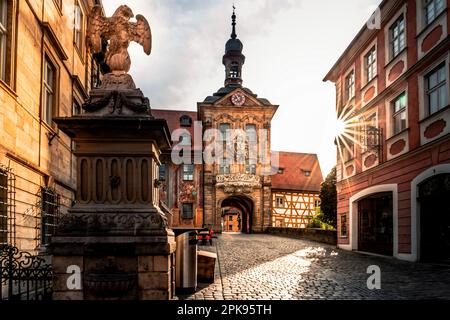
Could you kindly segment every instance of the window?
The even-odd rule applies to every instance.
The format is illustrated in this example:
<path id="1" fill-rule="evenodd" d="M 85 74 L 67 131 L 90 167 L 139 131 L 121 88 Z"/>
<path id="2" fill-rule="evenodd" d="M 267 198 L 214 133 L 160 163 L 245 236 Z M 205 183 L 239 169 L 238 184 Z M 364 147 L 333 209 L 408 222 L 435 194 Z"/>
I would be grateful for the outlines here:
<path id="1" fill-rule="evenodd" d="M 321 200 L 315 200 L 314 203 L 314 208 L 317 208 L 321 206 Z"/>
<path id="2" fill-rule="evenodd" d="M 180 119 L 180 125 L 183 127 L 191 127 L 192 125 L 192 119 L 188 116 L 182 116 Z"/>
<path id="3" fill-rule="evenodd" d="M 350 137 L 343 137 L 342 140 L 343 140 L 342 145 L 342 152 L 343 160 L 344 162 L 352 160 L 354 157 L 354 137 L 351 133 L 350 135 L 349 133 Z"/>
<path id="4" fill-rule="evenodd" d="M 406 114 L 406 93 L 402 93 L 400 96 L 395 99 L 392 103 L 392 115 L 393 131 L 393 135 L 395 135 L 401 132 L 406 129 L 407 125 Z"/>
<path id="5" fill-rule="evenodd" d="M 165 164 L 161 164 L 159 167 L 159 181 L 165 181 L 166 179 L 166 166 Z"/>
<path id="6" fill-rule="evenodd" d="M 49 188 L 42 188 L 41 191 L 41 245 L 49 245 L 51 236 L 55 233 L 59 216 L 59 195 L 53 190 Z"/>
<path id="7" fill-rule="evenodd" d="M 233 222 L 233 216 L 229 216 L 229 221 L 232 222 Z"/>
<path id="8" fill-rule="evenodd" d="M 401 52 L 406 46 L 405 20 L 403 15 L 401 15 L 401 17 L 391 26 L 390 31 L 390 39 L 391 57 L 392 59 L 398 56 Z"/>
<path id="9" fill-rule="evenodd" d="M 192 146 L 191 136 L 190 133 L 186 132 L 181 135 L 181 140 L 179 145 L 182 146 Z"/>
<path id="10" fill-rule="evenodd" d="M 435 69 L 425 76 L 425 80 L 428 110 L 428 115 L 434 114 L 448 105 L 448 96 L 446 68 L 446 63 L 444 62 Z"/>
<path id="11" fill-rule="evenodd" d="M 425 21 L 426 25 L 428 25 L 434 21 L 439 15 L 439 14 L 443 12 L 445 8 L 444 0 L 425 0 L 425 9 L 424 7 L 425 13 L 424 11 L 425 17 Z"/>
<path id="12" fill-rule="evenodd" d="M 345 214 L 341 215 L 340 224 L 341 228 L 340 229 L 340 235 L 343 239 L 344 238 L 348 237 L 347 224 L 347 216 L 348 215 Z"/>
<path id="13" fill-rule="evenodd" d="M 186 181 L 193 181 L 194 179 L 194 165 L 184 165 L 183 168 L 183 180 Z"/>
<path id="14" fill-rule="evenodd" d="M 278 170 L 278 174 L 284 174 L 285 170 L 284 168 L 279 168 Z"/>
<path id="15" fill-rule="evenodd" d="M 222 159 L 221 158 L 220 163 L 219 173 L 223 175 L 224 174 L 230 174 L 231 172 L 231 168 L 228 160 L 226 159 Z"/>
<path id="16" fill-rule="evenodd" d="M 365 61 L 365 69 L 366 83 L 367 83 L 374 79 L 377 73 L 377 64 L 376 66 L 377 61 L 376 56 L 376 47 L 373 47 L 367 54 L 364 59 Z"/>
<path id="17" fill-rule="evenodd" d="M 73 116 L 80 115 L 81 113 L 81 107 L 80 103 L 76 100 L 74 100 L 73 103 L 73 107 L 72 114 Z"/>
<path id="18" fill-rule="evenodd" d="M 239 67 L 238 63 L 234 62 L 233 62 L 230 68 L 230 78 L 238 78 L 240 77 L 239 72 Z"/>
<path id="19" fill-rule="evenodd" d="M 373 113 L 365 118 L 361 118 L 360 120 L 362 124 L 360 128 L 361 132 L 360 137 L 360 142 L 363 148 L 363 153 L 371 149 L 375 148 L 379 146 L 379 133 L 378 124 L 377 113 Z"/>
<path id="20" fill-rule="evenodd" d="M 307 177 L 310 177 L 312 172 L 309 170 L 302 170 L 303 174 Z"/>
<path id="21" fill-rule="evenodd" d="M 80 6 L 78 2 L 75 5 L 75 16 L 74 37 L 74 42 L 76 47 L 81 51 L 82 47 L 82 42 L 83 14 Z"/>
<path id="22" fill-rule="evenodd" d="M 351 99 L 355 96 L 355 75 L 354 71 L 350 71 L 352 72 L 346 77 L 345 82 L 345 100 L 347 101 Z"/>
<path id="23" fill-rule="evenodd" d="M 8 56 L 8 16 L 8 0 L 0 0 L 0 79 L 7 82 L 7 64 L 9 59 Z"/>
<path id="24" fill-rule="evenodd" d="M 246 174 L 255 175 L 256 175 L 257 170 L 256 166 L 257 165 L 252 162 L 255 162 L 251 160 L 247 162 L 246 167 Z"/>
<path id="25" fill-rule="evenodd" d="M 51 125 L 54 114 L 55 98 L 55 85 L 56 69 L 52 64 L 46 56 L 44 67 L 44 90 L 43 113 L 43 120 L 49 125 Z"/>
<path id="26" fill-rule="evenodd" d="M 246 125 L 246 132 L 247 138 L 250 144 L 251 143 L 257 143 L 257 130 L 256 125 L 251 124 L 247 124 L 249 125 Z"/>
<path id="27" fill-rule="evenodd" d="M 219 125 L 219 130 L 222 135 L 222 137 L 223 141 L 227 141 L 230 140 L 231 135 L 230 137 L 231 132 L 230 131 L 231 127 L 230 124 L 224 123 L 223 123 Z"/>
<path id="28" fill-rule="evenodd" d="M 4 245 L 8 244 L 8 174 L 6 170 L 0 168 L 0 245 Z"/>
<path id="29" fill-rule="evenodd" d="M 247 124 L 246 127 L 247 144 L 246 147 L 247 147 L 246 154 L 246 173 L 248 174 L 255 175 L 256 173 L 256 168 L 257 146 L 257 129 L 256 125 L 251 124 Z"/>
<path id="30" fill-rule="evenodd" d="M 284 197 L 277 196 L 276 199 L 276 207 L 281 208 L 285 207 L 284 206 Z"/>
<path id="31" fill-rule="evenodd" d="M 184 203 L 182 206 L 182 219 L 192 219 L 194 218 L 193 209 L 193 204 L 191 203 Z"/>
<path id="32" fill-rule="evenodd" d="M 101 68 L 99 63 L 96 58 L 94 58 L 95 54 L 92 59 L 91 62 L 91 89 L 98 88 L 101 86 Z"/>

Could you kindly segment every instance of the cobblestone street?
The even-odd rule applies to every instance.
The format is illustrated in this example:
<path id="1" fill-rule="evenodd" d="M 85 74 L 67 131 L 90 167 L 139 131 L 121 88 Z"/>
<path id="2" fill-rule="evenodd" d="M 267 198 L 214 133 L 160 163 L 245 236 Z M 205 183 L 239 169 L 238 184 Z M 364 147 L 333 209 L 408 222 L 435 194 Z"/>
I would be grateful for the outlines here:
<path id="1" fill-rule="evenodd" d="M 200 287 L 198 292 L 192 296 L 180 297 L 180 299 L 197 300 L 255 300 L 364 299 L 450 299 L 450 267 L 403 262 L 394 259 L 343 251 L 328 245 L 312 242 L 265 235 L 224 234 L 215 239 L 215 247 L 200 247 L 200 250 L 216 251 L 218 255 L 215 284 L 205 287 Z M 366 283 L 369 276 L 366 272 L 370 265 L 378 265 L 381 269 L 381 290 L 369 290 Z"/>

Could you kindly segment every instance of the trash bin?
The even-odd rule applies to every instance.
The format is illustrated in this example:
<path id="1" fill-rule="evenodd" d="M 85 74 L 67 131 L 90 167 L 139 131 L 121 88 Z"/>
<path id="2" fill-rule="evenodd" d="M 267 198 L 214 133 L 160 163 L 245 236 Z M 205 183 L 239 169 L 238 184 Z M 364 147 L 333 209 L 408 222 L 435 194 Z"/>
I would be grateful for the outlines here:
<path id="1" fill-rule="evenodd" d="M 177 247 L 176 252 L 176 288 L 179 293 L 194 293 L 197 288 L 197 246 L 198 242 L 197 237 L 197 231 L 192 231 L 190 232 L 186 232 L 181 234 L 176 237 L 176 243 Z"/>

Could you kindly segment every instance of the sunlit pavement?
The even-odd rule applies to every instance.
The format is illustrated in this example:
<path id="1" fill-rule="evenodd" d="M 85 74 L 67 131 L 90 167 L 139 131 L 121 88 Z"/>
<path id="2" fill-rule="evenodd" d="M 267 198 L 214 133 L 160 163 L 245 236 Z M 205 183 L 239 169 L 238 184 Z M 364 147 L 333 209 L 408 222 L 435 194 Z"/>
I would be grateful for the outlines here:
<path id="1" fill-rule="evenodd" d="M 450 267 L 404 262 L 389 258 L 371 256 L 339 250 L 332 246 L 307 241 L 264 235 L 224 234 L 215 239 L 215 247 L 200 247 L 200 250 L 217 251 L 219 260 L 216 269 L 216 278 L 215 283 L 206 287 L 201 285 L 198 292 L 190 296 L 180 297 L 180 299 L 197 300 L 301 300 L 320 299 L 324 300 L 346 299 L 450 299 Z M 367 268 L 373 265 L 379 266 L 381 270 L 381 290 L 368 290 L 367 280 L 370 276 L 367 272 Z"/>

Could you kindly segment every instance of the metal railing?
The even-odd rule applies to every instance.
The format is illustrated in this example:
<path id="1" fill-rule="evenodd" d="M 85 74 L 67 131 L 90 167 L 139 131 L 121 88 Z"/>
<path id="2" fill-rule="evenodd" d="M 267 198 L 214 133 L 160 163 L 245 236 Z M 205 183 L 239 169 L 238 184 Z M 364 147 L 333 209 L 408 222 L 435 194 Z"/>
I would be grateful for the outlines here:
<path id="1" fill-rule="evenodd" d="M 38 256 L 34 256 L 27 252 L 21 252 L 18 248 L 8 245 L 2 245 L 0 248 L 0 300 L 51 300 L 52 296 L 52 289 L 53 275 L 52 266 L 43 258 Z"/>

